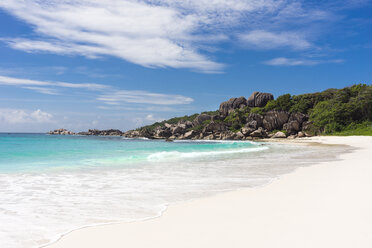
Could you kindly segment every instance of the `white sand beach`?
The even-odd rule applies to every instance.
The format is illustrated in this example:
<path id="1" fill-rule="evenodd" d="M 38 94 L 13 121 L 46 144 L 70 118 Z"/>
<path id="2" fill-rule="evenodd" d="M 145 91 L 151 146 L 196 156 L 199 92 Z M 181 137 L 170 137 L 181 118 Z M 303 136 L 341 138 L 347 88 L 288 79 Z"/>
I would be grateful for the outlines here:
<path id="1" fill-rule="evenodd" d="M 74 231 L 64 236 L 59 241 L 47 247 L 54 248 L 120 248 L 127 247 L 134 248 L 145 247 L 180 248 L 219 247 L 228 248 L 249 247 L 260 248 L 264 247 L 303 248 L 307 247 L 316 248 L 344 247 L 351 248 L 372 247 L 372 137 L 316 137 L 309 139 L 303 139 L 299 142 L 321 142 L 327 144 L 346 144 L 358 148 L 351 153 L 341 155 L 340 160 L 325 162 L 309 167 L 299 169 L 293 173 L 285 175 L 279 179 L 263 187 L 246 189 L 225 193 L 210 197 L 172 205 L 165 211 L 161 217 L 139 222 L 107 225 L 85 228 Z"/>

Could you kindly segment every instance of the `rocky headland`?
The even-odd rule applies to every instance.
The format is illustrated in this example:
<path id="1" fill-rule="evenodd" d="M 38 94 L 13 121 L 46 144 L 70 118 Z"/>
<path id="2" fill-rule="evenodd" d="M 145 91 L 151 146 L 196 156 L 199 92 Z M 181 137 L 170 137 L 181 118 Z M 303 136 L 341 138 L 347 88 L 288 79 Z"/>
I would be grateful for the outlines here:
<path id="1" fill-rule="evenodd" d="M 247 140 L 267 138 L 292 138 L 310 136 L 314 135 L 313 126 L 309 119 L 308 115 L 296 112 L 281 111 L 273 110 L 263 114 L 253 113 L 249 113 L 251 108 L 264 108 L 268 102 L 274 99 L 273 95 L 269 93 L 254 92 L 247 100 L 246 97 L 232 98 L 225 102 L 221 103 L 218 111 L 199 114 L 192 120 L 188 117 L 181 119 L 176 123 L 171 123 L 165 122 L 158 125 L 145 127 L 135 130 L 131 130 L 124 133 L 124 136 L 132 138 L 144 137 L 152 139 L 165 139 L 169 140 L 180 139 L 195 139 L 218 140 Z"/>
<path id="2" fill-rule="evenodd" d="M 300 138 L 323 134 L 339 134 L 343 132 L 347 135 L 372 135 L 372 85 L 358 84 L 341 89 L 329 89 L 321 92 L 292 96 L 288 94 L 282 95 L 276 98 L 270 93 L 254 92 L 247 98 L 243 97 L 233 98 L 221 103 L 217 111 L 212 111 L 181 117 L 177 117 L 125 132 L 116 129 L 104 130 L 91 129 L 86 132 L 74 133 L 65 129 L 58 129 L 48 133 L 55 135 L 83 135 L 124 136 L 130 138 L 141 138 L 173 140 L 178 139 L 234 140 L 247 140 L 267 138 Z"/>
<path id="3" fill-rule="evenodd" d="M 48 134 L 53 135 L 77 135 L 96 136 L 122 136 L 124 133 L 121 131 L 116 129 L 102 130 L 94 129 L 90 129 L 87 131 L 75 133 L 71 131 L 61 128 L 62 129 L 58 129 L 48 132 Z"/>

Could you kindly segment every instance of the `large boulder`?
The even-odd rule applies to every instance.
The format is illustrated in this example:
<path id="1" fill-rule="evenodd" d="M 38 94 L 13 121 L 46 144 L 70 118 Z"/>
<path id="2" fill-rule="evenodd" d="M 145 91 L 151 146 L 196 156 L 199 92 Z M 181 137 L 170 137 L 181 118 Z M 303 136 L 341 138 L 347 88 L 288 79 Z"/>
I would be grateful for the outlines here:
<path id="1" fill-rule="evenodd" d="M 298 138 L 302 138 L 307 136 L 306 135 L 304 132 L 300 131 L 299 133 L 298 131 Z"/>
<path id="2" fill-rule="evenodd" d="M 296 120 L 291 120 L 293 121 L 289 121 L 289 122 L 284 124 L 283 126 L 283 130 L 285 130 L 288 134 L 293 135 L 291 134 L 295 134 L 301 130 L 301 124 Z"/>
<path id="3" fill-rule="evenodd" d="M 304 114 L 299 112 L 294 112 L 296 113 L 291 113 L 289 118 L 288 122 L 295 121 L 297 121 L 301 126 L 303 122 L 308 121 L 309 117 L 308 116 Z"/>
<path id="4" fill-rule="evenodd" d="M 154 138 L 170 138 L 168 137 L 172 136 L 172 132 L 170 128 L 164 127 L 158 126 L 160 127 L 155 128 L 154 133 Z"/>
<path id="5" fill-rule="evenodd" d="M 246 98 L 242 97 L 238 97 L 240 98 L 232 98 L 220 104 L 220 106 L 219 111 L 222 116 L 226 116 L 230 113 L 236 109 L 243 108 L 246 106 L 247 106 L 247 102 Z"/>
<path id="6" fill-rule="evenodd" d="M 267 103 L 269 101 L 274 99 L 273 95 L 270 93 L 253 92 L 251 96 L 249 97 L 247 101 L 247 105 L 250 107 L 264 107 Z"/>
<path id="7" fill-rule="evenodd" d="M 197 126 L 203 124 L 204 121 L 211 120 L 211 116 L 206 114 L 201 114 L 199 115 L 194 119 L 192 123 L 193 123 L 193 126 Z"/>
<path id="8" fill-rule="evenodd" d="M 124 133 L 124 135 L 125 137 L 130 138 L 135 138 L 140 137 L 140 132 L 136 130 L 131 130 Z M 88 135 L 86 134 L 85 133 L 88 133 L 86 132 L 82 132 L 78 134 L 84 133 L 84 134 L 81 134 L 84 135 Z"/>
<path id="9" fill-rule="evenodd" d="M 320 132 L 319 128 L 316 127 L 313 123 L 314 122 L 309 121 L 305 121 L 302 125 L 302 132 L 308 137 L 318 135 Z"/>
<path id="10" fill-rule="evenodd" d="M 259 114 L 252 113 L 248 115 L 247 122 L 246 127 L 253 128 L 253 129 L 257 129 L 258 127 L 262 127 L 263 123 L 263 116 Z"/>
<path id="11" fill-rule="evenodd" d="M 277 129 L 282 129 L 284 124 L 287 123 L 287 122 L 289 118 L 289 113 L 285 111 L 281 111 L 273 110 L 266 113 L 263 120 L 263 126 L 266 130 L 271 131 Z"/>
<path id="12" fill-rule="evenodd" d="M 210 123 L 204 127 L 203 132 L 203 133 L 210 132 L 222 132 L 227 130 L 229 128 L 223 123 L 218 123 L 212 122 Z"/>
<path id="13" fill-rule="evenodd" d="M 299 112 L 294 112 L 296 113 L 291 113 L 289 117 L 288 122 L 283 125 L 283 129 L 290 135 L 294 135 L 298 133 L 298 132 L 302 130 L 302 124 L 306 121 L 307 121 L 309 117 L 308 116 L 304 114 Z"/>
<path id="14" fill-rule="evenodd" d="M 245 138 L 245 136 L 242 132 L 238 131 L 240 132 L 237 132 L 235 137 L 233 138 L 236 140 L 241 140 Z"/>
<path id="15" fill-rule="evenodd" d="M 203 136 L 204 141 L 205 140 L 214 140 L 215 139 L 215 135 L 213 133 L 205 136 Z"/>
<path id="16" fill-rule="evenodd" d="M 237 134 L 231 131 L 226 131 L 224 132 L 223 132 L 219 135 L 221 135 L 221 139 L 224 140 L 233 140 L 235 137 L 236 135 Z"/>
<path id="17" fill-rule="evenodd" d="M 172 135 L 177 135 L 184 134 L 186 131 L 186 125 L 184 124 L 180 124 L 176 126 L 171 128 Z"/>
<path id="18" fill-rule="evenodd" d="M 275 133 L 271 138 L 286 138 L 286 134 L 283 132 L 279 131 Z"/>
<path id="19" fill-rule="evenodd" d="M 185 120 L 184 119 L 180 120 L 177 124 L 178 125 L 185 125 L 186 128 L 191 128 L 193 124 L 192 123 L 191 121 Z"/>
<path id="20" fill-rule="evenodd" d="M 211 121 L 223 121 L 224 119 L 224 117 L 220 115 L 212 115 L 211 117 Z"/>
<path id="21" fill-rule="evenodd" d="M 194 130 L 192 130 L 187 132 L 181 137 L 184 139 L 190 139 L 195 137 L 200 134 Z"/>
<path id="22" fill-rule="evenodd" d="M 261 127 L 259 127 L 259 128 L 251 133 L 250 134 L 251 137 L 260 138 L 266 138 L 268 135 L 266 131 Z"/>
<path id="23" fill-rule="evenodd" d="M 149 130 L 145 128 L 146 129 L 142 129 L 138 132 L 138 136 L 141 137 L 151 138 L 153 135 L 153 133 Z"/>
<path id="24" fill-rule="evenodd" d="M 245 126 L 246 127 L 241 128 L 241 133 L 246 136 L 250 135 L 250 134 L 256 130 L 256 129 Z"/>

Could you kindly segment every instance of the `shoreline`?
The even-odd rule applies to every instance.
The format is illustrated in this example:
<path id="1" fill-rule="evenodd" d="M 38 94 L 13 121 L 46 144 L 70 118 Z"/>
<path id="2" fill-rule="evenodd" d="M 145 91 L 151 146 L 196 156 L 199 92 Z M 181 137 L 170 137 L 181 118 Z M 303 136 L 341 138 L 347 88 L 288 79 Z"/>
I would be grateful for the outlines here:
<path id="1" fill-rule="evenodd" d="M 265 234 L 270 241 L 277 240 L 269 235 L 278 238 L 275 233 L 269 233 L 256 227 L 265 224 L 278 226 L 278 220 L 268 220 L 261 210 L 270 207 L 265 204 L 258 204 L 254 199 L 261 198 L 268 203 L 274 199 L 279 200 L 275 193 L 283 198 L 288 197 L 288 187 L 283 192 L 283 187 L 291 180 L 296 182 L 293 186 L 301 186 L 301 180 L 296 177 L 309 180 L 309 176 L 316 174 L 321 177 L 324 171 L 331 171 L 337 174 L 337 169 L 332 167 L 341 166 L 352 174 L 353 170 L 348 162 L 357 155 L 365 155 L 358 159 L 365 162 L 366 155 L 371 149 L 372 137 L 327 137 L 322 136 L 293 141 L 285 140 L 285 143 L 310 143 L 319 142 L 323 144 L 335 143 L 351 145 L 360 149 L 354 149 L 351 153 L 341 154 L 336 161 L 318 163 L 308 167 L 304 167 L 291 173 L 284 175 L 270 183 L 260 187 L 241 189 L 204 198 L 192 200 L 180 203 L 172 204 L 158 217 L 135 222 L 114 224 L 107 224 L 90 227 L 84 227 L 65 234 L 57 241 L 44 246 L 53 248 L 62 247 L 122 247 L 126 245 L 130 247 L 193 247 L 226 247 L 229 242 L 234 242 L 234 247 L 243 247 L 251 244 L 257 247 L 275 247 L 275 241 L 272 245 L 269 241 L 260 242 L 252 238 L 254 240 L 242 238 L 242 230 L 250 229 L 247 233 L 251 232 L 256 233 L 256 237 Z M 283 247 L 299 247 L 298 237 L 283 243 Z M 370 221 L 362 224 L 367 225 L 367 229 L 359 228 L 366 231 L 372 225 L 372 214 L 365 213 Z M 372 243 L 372 235 L 367 235 L 367 243 L 360 247 L 370 247 Z M 308 193 L 319 190 L 318 185 L 306 185 L 313 187 Z M 221 223 L 225 226 L 230 226 L 230 231 L 219 228 Z M 372 207 L 372 201 L 367 199 L 366 209 Z M 246 205 L 247 209 L 235 208 L 239 204 Z M 250 222 L 255 219 L 262 219 L 254 225 Z M 287 212 L 287 217 L 297 219 L 291 213 Z M 272 215 L 276 212 L 274 208 L 267 212 Z M 348 247 L 345 242 L 341 242 L 342 247 Z M 305 228 L 304 223 L 298 223 L 301 227 Z M 292 192 L 291 193 L 302 195 L 301 192 Z M 301 203 L 292 198 L 293 203 Z M 211 238 L 222 234 L 221 238 Z M 372 193 L 369 188 L 363 190 Z M 367 165 L 368 173 L 372 171 Z M 337 201 L 329 203 L 337 205 Z M 229 202 L 236 203 L 229 206 Z M 369 174 L 363 171 L 364 175 Z M 252 204 L 258 208 L 254 208 Z M 363 194 L 370 194 L 365 192 Z"/>

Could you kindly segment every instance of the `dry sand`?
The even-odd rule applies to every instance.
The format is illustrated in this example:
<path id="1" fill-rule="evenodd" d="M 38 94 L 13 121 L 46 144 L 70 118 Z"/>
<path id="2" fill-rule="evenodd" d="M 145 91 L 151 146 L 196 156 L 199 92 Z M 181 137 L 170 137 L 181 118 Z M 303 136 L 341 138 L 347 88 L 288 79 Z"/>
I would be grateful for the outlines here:
<path id="1" fill-rule="evenodd" d="M 226 248 L 250 247 L 255 248 L 267 247 L 298 248 L 339 248 L 344 247 L 351 248 L 372 247 L 372 137 L 315 137 L 301 142 L 320 142 L 328 144 L 346 144 L 359 148 L 352 152 L 340 156 L 341 160 L 326 162 L 313 166 L 300 169 L 293 173 L 284 176 L 270 184 L 259 188 L 247 189 L 226 193 L 211 197 L 191 201 L 170 206 L 161 217 L 140 222 L 106 225 L 81 229 L 71 232 L 49 247 L 54 248 L 133 248 L 143 247 L 150 248 L 199 248 L 203 247 Z"/>

